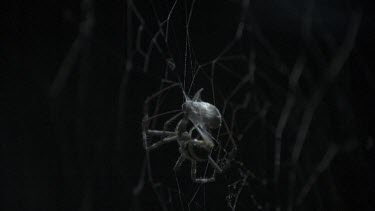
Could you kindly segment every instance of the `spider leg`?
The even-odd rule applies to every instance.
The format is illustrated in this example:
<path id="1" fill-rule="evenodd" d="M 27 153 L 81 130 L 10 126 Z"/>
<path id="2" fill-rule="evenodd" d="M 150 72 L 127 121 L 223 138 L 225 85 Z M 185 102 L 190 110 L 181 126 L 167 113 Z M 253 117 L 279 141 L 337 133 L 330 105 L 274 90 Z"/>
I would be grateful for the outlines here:
<path id="1" fill-rule="evenodd" d="M 166 131 L 167 127 L 171 124 L 171 122 L 178 118 L 179 116 L 183 114 L 183 112 L 180 112 L 165 122 L 163 126 L 163 131 Z"/>
<path id="2" fill-rule="evenodd" d="M 144 125 L 143 129 L 143 133 L 144 147 L 146 150 L 151 150 L 156 148 L 162 145 L 178 139 L 179 138 L 176 132 L 168 131 L 165 130 L 167 125 L 179 116 L 182 112 L 174 116 L 165 123 L 163 131 L 157 130 L 147 130 L 147 132 L 145 131 L 146 129 Z M 150 146 L 148 146 L 147 141 L 147 135 L 154 136 L 163 136 L 161 137 L 167 136 L 169 137 L 167 137 L 158 142 L 157 142 Z"/>
<path id="3" fill-rule="evenodd" d="M 142 123 L 143 130 L 146 131 L 148 128 L 148 124 L 150 120 L 151 119 L 156 117 L 150 117 L 150 119 L 148 114 L 149 106 L 150 101 L 157 97 L 166 91 L 174 87 L 180 85 L 176 83 L 164 88 L 152 95 L 146 98 L 143 108 L 143 115 L 144 115 Z"/>
<path id="4" fill-rule="evenodd" d="M 180 85 L 176 83 L 162 89 L 156 93 L 147 98 L 145 101 L 143 109 L 144 116 L 142 122 L 142 133 L 143 145 L 146 150 L 148 148 L 147 143 L 148 126 L 150 121 L 148 113 L 149 102 L 166 91 L 174 87 Z"/>
<path id="5" fill-rule="evenodd" d="M 152 130 L 148 130 L 147 133 L 148 135 L 155 136 L 171 136 L 176 135 L 176 132 L 168 131 Z"/>
<path id="6" fill-rule="evenodd" d="M 148 125 L 149 121 L 144 119 L 142 128 L 143 132 L 144 147 L 147 148 L 147 135 L 154 136 L 163 136 L 161 137 L 168 136 L 176 136 L 177 133 L 175 132 L 170 131 L 166 131 L 167 126 L 175 119 L 181 115 L 183 113 L 181 112 L 177 114 L 164 123 L 163 131 L 157 130 L 148 130 Z M 164 142 L 163 139 L 162 142 Z M 169 142 L 168 140 L 167 144 Z M 146 119 L 146 116 L 145 117 Z"/>
<path id="7" fill-rule="evenodd" d="M 213 176 L 209 178 L 196 178 L 196 173 L 197 169 L 196 165 L 196 161 L 192 160 L 191 163 L 191 177 L 193 181 L 193 182 L 197 183 L 201 183 L 201 184 L 205 183 L 214 182 L 215 180 L 215 170 Z"/>
<path id="8" fill-rule="evenodd" d="M 227 130 L 229 137 L 230 140 L 233 146 L 232 151 L 231 153 L 235 154 L 237 150 L 237 145 L 232 135 L 232 133 L 231 133 L 229 128 L 225 120 L 223 118 L 223 123 L 224 125 L 226 130 Z"/>
<path id="9" fill-rule="evenodd" d="M 149 117 L 147 115 L 147 119 L 144 119 L 145 124 L 146 123 L 149 123 L 151 120 L 164 115 L 172 113 L 176 113 L 177 111 L 180 112 L 176 114 L 165 122 L 163 126 L 163 130 L 165 131 L 172 121 L 173 121 L 178 117 L 183 114 L 180 109 L 178 110 L 174 110 L 166 112 L 159 114 Z"/>
<path id="10" fill-rule="evenodd" d="M 229 141 L 230 141 L 232 145 L 232 149 L 229 152 L 224 149 L 223 150 L 226 155 L 226 160 L 223 167 L 223 170 L 225 170 L 230 167 L 231 163 L 235 158 L 237 151 L 238 150 L 237 145 L 227 124 L 225 120 L 226 119 L 221 119 L 224 121 L 222 121 L 226 131 L 227 132 L 229 137 Z M 218 145 L 219 149 L 218 157 L 220 157 L 222 145 Z M 229 142 L 227 142 L 225 146 L 225 147 L 227 146 Z"/>
<path id="11" fill-rule="evenodd" d="M 147 151 L 155 149 L 161 146 L 162 145 L 169 143 L 178 139 L 178 136 L 176 135 L 172 136 L 170 136 L 162 139 L 162 140 L 155 143 L 150 146 L 147 146 L 146 144 L 146 150 L 149 150 Z"/>
<path id="12" fill-rule="evenodd" d="M 213 160 L 211 156 L 208 156 L 208 160 L 210 164 L 215 170 L 215 172 L 218 171 L 220 173 L 222 173 L 222 170 L 217 163 Z"/>
<path id="13" fill-rule="evenodd" d="M 175 165 L 173 169 L 175 170 L 173 171 L 176 171 L 180 168 L 182 164 L 185 160 L 186 158 L 182 155 L 181 154 Z"/>

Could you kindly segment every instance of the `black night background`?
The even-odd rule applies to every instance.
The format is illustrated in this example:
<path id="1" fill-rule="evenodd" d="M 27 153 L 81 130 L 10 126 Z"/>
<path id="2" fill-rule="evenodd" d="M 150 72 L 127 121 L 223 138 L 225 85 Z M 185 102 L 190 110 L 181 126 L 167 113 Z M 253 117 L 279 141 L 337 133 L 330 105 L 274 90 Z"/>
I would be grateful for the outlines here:
<path id="1" fill-rule="evenodd" d="M 2 2 L 1 11 L 0 84 L 0 210 L 92 211 L 97 210 L 305 210 L 375 210 L 374 130 L 375 110 L 375 63 L 373 57 L 375 34 L 375 7 L 366 1 L 334 0 L 286 0 L 282 1 L 242 0 L 145 0 L 19 1 Z M 223 123 L 220 129 L 211 131 L 216 143 L 211 157 L 226 170 L 215 175 L 215 182 L 199 184 L 193 182 L 190 173 L 191 161 L 185 161 L 177 172 L 172 169 L 180 155 L 178 143 L 168 143 L 148 153 L 143 148 L 142 125 L 145 115 L 144 105 L 147 97 L 170 85 L 178 83 L 178 87 L 164 92 L 150 104 L 147 113 L 151 116 L 181 108 L 184 99 L 182 89 L 191 98 L 200 88 L 204 88 L 201 99 L 216 106 L 222 114 Z M 163 125 L 173 114 L 155 117 L 148 125 L 149 129 L 163 130 Z M 213 172 L 212 167 L 204 162 L 198 162 L 197 177 L 209 177 Z M 232 138 L 237 146 L 235 157 L 231 158 L 226 153 L 233 149 Z M 160 137 L 146 137 L 148 143 L 161 141 Z M 168 128 L 173 132 L 179 120 L 174 120 Z"/>

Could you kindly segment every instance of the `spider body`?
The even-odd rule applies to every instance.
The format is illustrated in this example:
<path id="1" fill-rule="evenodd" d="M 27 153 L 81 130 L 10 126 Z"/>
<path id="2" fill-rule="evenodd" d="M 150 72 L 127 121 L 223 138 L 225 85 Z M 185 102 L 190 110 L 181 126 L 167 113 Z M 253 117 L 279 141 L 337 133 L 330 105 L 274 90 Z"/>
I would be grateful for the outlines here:
<path id="1" fill-rule="evenodd" d="M 222 118 L 220 112 L 215 106 L 200 99 L 200 94 L 203 89 L 199 89 L 192 99 L 191 99 L 185 95 L 185 101 L 182 106 L 182 110 L 170 119 L 165 122 L 163 130 L 150 130 L 148 127 L 149 122 L 153 117 L 148 117 L 148 105 L 149 101 L 163 93 L 165 91 L 177 85 L 175 84 L 161 90 L 157 93 L 146 99 L 144 106 L 143 130 L 142 132 L 144 148 L 148 151 L 158 148 L 160 146 L 176 140 L 179 145 L 179 152 L 181 154 L 174 167 L 176 172 L 185 160 L 189 160 L 191 163 L 191 177 L 194 182 L 199 183 L 205 183 L 215 181 L 215 176 L 216 172 L 222 172 L 222 170 L 216 162 L 211 157 L 211 153 L 215 145 L 208 130 L 209 129 L 217 128 L 221 126 Z M 212 177 L 208 178 L 196 178 L 196 162 L 208 161 L 214 169 Z M 183 116 L 176 126 L 174 131 L 167 131 L 167 125 L 182 115 Z M 149 146 L 146 138 L 150 136 L 158 136 L 162 138 L 161 140 Z M 192 133 L 196 131 L 196 135 Z"/>
<path id="2" fill-rule="evenodd" d="M 214 146 L 209 143 L 205 143 L 204 141 L 195 139 L 194 140 L 190 142 L 185 142 L 187 143 L 181 151 L 180 151 L 187 159 L 200 162 L 207 161 L 211 151 L 213 147 Z"/>
<path id="3" fill-rule="evenodd" d="M 193 138 L 192 132 L 197 129 L 194 126 L 189 132 L 185 131 L 187 130 L 186 126 L 189 120 L 185 118 L 181 120 L 177 126 L 176 131 L 179 137 L 178 139 L 179 147 L 180 145 L 179 150 L 182 156 L 187 159 L 191 161 L 199 161 L 197 162 L 207 161 L 210 154 L 214 146 L 214 144 L 211 139 L 204 140 L 206 139 L 200 140 Z"/>

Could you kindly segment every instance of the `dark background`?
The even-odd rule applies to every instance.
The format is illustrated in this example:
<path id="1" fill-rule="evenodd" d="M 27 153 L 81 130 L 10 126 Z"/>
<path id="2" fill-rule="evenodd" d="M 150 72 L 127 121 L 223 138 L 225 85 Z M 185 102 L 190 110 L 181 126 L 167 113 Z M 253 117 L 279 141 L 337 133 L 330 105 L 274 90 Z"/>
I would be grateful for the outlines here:
<path id="1" fill-rule="evenodd" d="M 134 18 L 134 14 L 128 16 L 127 1 L 93 1 L 94 9 L 95 24 L 85 31 L 82 26 L 87 14 L 87 7 L 79 1 L 11 1 L 1 7 L 2 24 L 1 35 L 1 122 L 0 132 L 1 146 L 0 172 L 1 210 L 133 210 L 135 198 L 131 193 L 138 182 L 143 163 L 144 153 L 141 143 L 141 129 L 142 107 L 145 97 L 158 90 L 164 69 L 154 65 L 146 74 L 141 69 L 143 63 L 136 56 L 130 57 L 129 52 L 134 52 L 135 33 L 139 24 Z M 325 53 L 309 63 L 313 80 L 301 82 L 302 91 L 297 101 L 303 105 L 313 93 L 315 80 L 324 74 L 319 67 L 321 61 L 324 66 L 333 51 L 342 43 L 354 10 L 362 15 L 358 35 L 352 52 L 336 82 L 328 88 L 315 117 L 306 148 L 312 150 L 309 155 L 302 159 L 302 175 L 311 175 L 308 165 L 315 166 L 323 156 L 328 146 L 314 140 L 331 140 L 341 148 L 329 167 L 329 173 L 323 174 L 314 187 L 314 195 L 309 195 L 305 204 L 294 210 L 374 210 L 375 185 L 374 180 L 374 134 L 373 123 L 375 116 L 373 99 L 375 95 L 374 60 L 372 56 L 374 33 L 374 8 L 370 3 L 355 1 L 315 1 L 314 34 L 321 38 L 317 41 Z M 288 66 L 292 67 L 301 49 L 310 48 L 311 41 L 304 44 L 298 31 L 305 10 L 311 1 L 252 1 L 244 22 L 259 26 Z M 222 49 L 218 44 L 228 43 L 232 39 L 241 6 L 238 1 L 198 2 L 194 9 L 192 37 L 201 60 L 207 60 Z M 272 142 L 266 142 L 262 149 L 255 149 L 252 144 L 242 145 L 239 157 L 259 178 L 270 179 L 272 171 L 271 161 L 258 159 L 274 155 Z M 272 104 L 268 120 L 277 123 L 285 97 L 273 93 L 278 86 L 287 87 L 282 77 L 272 73 L 273 82 L 258 81 L 254 90 Z M 258 185 L 254 182 L 253 190 L 249 190 L 263 205 L 267 203 L 270 210 L 280 203 L 283 211 L 287 206 L 287 198 L 280 189 L 276 191 L 272 185 Z M 255 34 L 248 32 L 239 46 L 255 46 L 260 68 L 275 70 L 274 61 Z M 177 148 L 172 147 L 165 151 L 170 157 L 161 161 L 168 162 L 158 167 L 162 174 L 159 179 L 168 186 L 175 186 L 172 167 L 178 155 Z M 206 210 L 226 209 L 225 202 L 226 189 L 219 186 L 208 186 L 207 200 L 213 202 Z M 290 164 L 288 160 L 293 143 L 288 142 L 294 135 L 301 113 L 297 110 L 296 117 L 288 127 L 283 164 L 286 176 Z M 146 184 L 140 200 L 144 210 L 161 210 L 160 205 L 150 185 Z M 135 2 L 150 29 L 154 30 L 151 2 Z M 185 26 L 179 23 L 184 6 L 177 10 L 175 27 L 176 47 L 183 42 Z M 171 45 L 168 54 L 173 55 L 177 67 L 183 63 L 183 52 Z M 242 198 L 238 210 L 255 209 L 248 198 Z M 258 139 L 274 137 L 264 131 L 252 135 Z M 335 42 L 328 42 L 323 38 L 328 30 Z M 218 74 L 217 84 L 226 82 L 227 78 Z M 173 202 L 169 209 L 180 209 L 177 202 Z M 237 124 L 242 125 L 250 120 L 242 117 Z M 162 7 L 154 6 L 157 11 L 169 11 Z M 246 47 L 237 47 L 238 52 L 247 51 Z M 71 50 L 77 42 L 77 55 Z M 313 52 L 303 51 L 310 57 L 314 58 Z M 287 184 L 282 181 L 279 188 L 287 188 Z M 133 15 L 132 25 L 127 20 Z M 252 131 L 263 131 L 260 126 Z M 234 72 L 243 73 L 232 66 Z M 163 1 L 169 8 L 172 4 Z"/>

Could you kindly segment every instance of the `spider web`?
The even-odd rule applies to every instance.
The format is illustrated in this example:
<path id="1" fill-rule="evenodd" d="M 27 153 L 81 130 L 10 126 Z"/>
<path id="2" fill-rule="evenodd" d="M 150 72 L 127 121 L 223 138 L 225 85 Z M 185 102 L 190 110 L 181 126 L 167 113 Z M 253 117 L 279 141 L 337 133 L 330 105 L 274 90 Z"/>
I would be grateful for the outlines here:
<path id="1" fill-rule="evenodd" d="M 330 164 L 338 154 L 353 150 L 357 145 L 357 141 L 351 132 L 346 138 L 336 135 L 341 131 L 332 132 L 328 122 L 338 120 L 326 114 L 327 110 L 341 106 L 327 103 L 345 99 L 345 94 L 335 82 L 345 83 L 345 77 L 341 76 L 354 45 L 360 19 L 360 12 L 351 11 L 340 37 L 328 31 L 315 36 L 322 28 L 312 20 L 317 16 L 312 3 L 303 5 L 301 34 L 298 39 L 301 44 L 293 49 L 268 38 L 268 31 L 262 31 L 261 21 L 257 20 L 255 4 L 250 4 L 250 0 L 217 2 L 208 6 L 201 1 L 184 1 L 180 0 L 159 2 L 150 0 L 145 4 L 135 1 L 128 1 L 127 10 L 127 70 L 145 74 L 149 88 L 147 97 L 163 89 L 172 83 L 178 83 L 179 87 L 161 94 L 149 107 L 149 115 L 154 117 L 149 128 L 162 130 L 164 122 L 173 116 L 173 112 L 181 108 L 184 91 L 190 98 L 199 88 L 204 88 L 201 100 L 214 104 L 222 113 L 224 124 L 220 129 L 212 132 L 216 145 L 213 156 L 219 164 L 231 163 L 222 174 L 217 174 L 215 182 L 206 184 L 195 184 L 190 179 L 190 162 L 185 162 L 179 172 L 174 172 L 173 167 L 179 156 L 177 144 L 168 144 L 149 153 L 145 153 L 144 160 L 140 167 L 140 178 L 133 191 L 133 210 L 147 210 L 157 205 L 163 210 L 216 210 L 225 208 L 233 210 L 302 210 L 310 206 L 321 208 L 337 200 L 338 194 L 336 188 L 333 184 L 327 194 L 322 186 L 333 178 L 329 172 Z M 198 168 L 198 177 L 209 177 L 213 170 L 206 164 L 200 164 Z M 233 147 L 230 141 L 232 136 L 238 149 L 235 159 L 228 159 L 228 153 Z M 350 114 L 342 109 L 341 114 L 350 120 Z M 147 141 L 153 143 L 161 139 L 151 138 Z M 169 128 L 174 130 L 175 120 Z M 218 14 L 215 10 L 228 12 Z M 289 52 L 285 56 L 278 52 Z M 347 124 L 341 128 L 351 128 Z M 284 43 L 294 43 L 289 40 Z"/>

